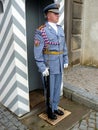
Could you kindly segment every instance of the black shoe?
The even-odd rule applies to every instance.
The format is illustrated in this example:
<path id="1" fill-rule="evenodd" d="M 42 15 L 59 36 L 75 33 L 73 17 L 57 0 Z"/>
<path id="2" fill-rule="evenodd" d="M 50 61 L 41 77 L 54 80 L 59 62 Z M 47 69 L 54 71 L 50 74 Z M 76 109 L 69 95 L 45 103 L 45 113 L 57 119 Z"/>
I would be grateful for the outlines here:
<path id="1" fill-rule="evenodd" d="M 49 114 L 48 113 L 48 118 L 53 119 L 51 120 L 56 120 L 57 118 L 57 116 L 53 113 Z"/>
<path id="2" fill-rule="evenodd" d="M 61 116 L 64 115 L 64 112 L 59 109 L 58 110 L 54 110 L 54 113 Z"/>

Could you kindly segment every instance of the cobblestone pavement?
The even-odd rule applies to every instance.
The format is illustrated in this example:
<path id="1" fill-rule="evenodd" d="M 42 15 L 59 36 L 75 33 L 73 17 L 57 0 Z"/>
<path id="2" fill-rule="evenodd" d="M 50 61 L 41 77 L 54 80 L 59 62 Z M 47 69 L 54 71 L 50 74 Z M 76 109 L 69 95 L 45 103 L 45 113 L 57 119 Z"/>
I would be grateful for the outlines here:
<path id="1" fill-rule="evenodd" d="M 76 67 L 70 68 L 67 70 L 65 70 L 64 77 L 64 81 L 69 84 L 71 84 L 73 88 L 72 89 L 73 92 L 76 88 L 77 93 L 80 89 L 82 90 L 82 94 L 86 92 L 86 94 L 83 96 L 88 96 L 88 98 L 94 99 L 94 97 L 96 97 L 94 101 L 97 102 L 98 102 L 98 68 L 92 67 L 78 66 L 74 66 Z M 72 130 L 98 130 L 98 111 L 92 110 L 91 111 L 86 117 L 85 117 L 79 121 L 71 128 L 69 129 Z M 81 90 L 80 93 L 81 95 Z M 75 85 L 75 89 L 74 87 Z"/>
<path id="2" fill-rule="evenodd" d="M 71 129 L 72 130 L 98 130 L 98 112 L 94 111 L 91 111 L 88 116 L 87 116 L 80 121 L 75 124 Z"/>
<path id="3" fill-rule="evenodd" d="M 78 87 L 76 88 L 80 88 L 86 90 L 86 92 L 87 92 L 94 95 L 98 96 L 98 69 L 93 67 L 77 66 L 75 67 L 74 67 L 65 71 L 64 75 L 64 79 L 67 83 L 72 84 L 72 85 Z M 0 104 L 0 130 L 28 130 L 27 126 L 26 126 L 21 122 L 20 121 L 17 117 L 17 116 L 10 112 L 10 111 Z M 91 109 L 90 113 L 88 114 L 70 128 L 70 130 L 98 130 L 98 111 L 96 111 Z M 97 98 L 96 99 L 97 101 L 95 102 L 98 102 Z M 73 89 L 74 91 L 74 88 Z"/>
<path id="4" fill-rule="evenodd" d="M 93 67 L 81 66 L 76 66 L 72 68 L 69 68 L 66 72 L 66 69 L 64 74 L 65 80 L 65 82 L 70 83 L 74 86 L 77 86 L 79 88 L 84 88 L 87 92 L 95 94 L 98 94 L 98 68 Z"/>
<path id="5" fill-rule="evenodd" d="M 28 129 L 25 125 L 21 123 L 15 115 L 8 110 L 2 105 L 0 103 L 0 130 L 28 130 Z"/>

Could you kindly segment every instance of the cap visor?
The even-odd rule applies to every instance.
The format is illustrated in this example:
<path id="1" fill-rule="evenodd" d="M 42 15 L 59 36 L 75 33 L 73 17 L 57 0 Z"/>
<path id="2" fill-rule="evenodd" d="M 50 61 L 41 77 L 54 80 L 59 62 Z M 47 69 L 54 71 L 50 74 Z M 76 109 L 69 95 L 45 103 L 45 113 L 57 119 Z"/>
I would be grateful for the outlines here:
<path id="1" fill-rule="evenodd" d="M 47 10 L 54 13 L 58 13 L 59 14 L 60 13 L 58 9 L 49 9 L 51 10 Z"/>

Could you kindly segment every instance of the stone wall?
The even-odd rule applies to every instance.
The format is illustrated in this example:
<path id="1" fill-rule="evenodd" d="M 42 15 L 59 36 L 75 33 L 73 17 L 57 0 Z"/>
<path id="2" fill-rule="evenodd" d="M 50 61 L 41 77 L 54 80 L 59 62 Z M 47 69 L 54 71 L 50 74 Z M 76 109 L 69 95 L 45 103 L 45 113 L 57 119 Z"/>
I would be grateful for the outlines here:
<path id="1" fill-rule="evenodd" d="M 82 42 L 81 37 L 81 32 L 82 28 L 81 30 L 82 26 L 81 27 L 82 23 L 82 16 L 83 4 L 83 0 L 73 0 L 72 3 L 72 23 L 71 38 L 71 65 L 75 65 L 80 64 L 81 52 L 81 40 Z"/>

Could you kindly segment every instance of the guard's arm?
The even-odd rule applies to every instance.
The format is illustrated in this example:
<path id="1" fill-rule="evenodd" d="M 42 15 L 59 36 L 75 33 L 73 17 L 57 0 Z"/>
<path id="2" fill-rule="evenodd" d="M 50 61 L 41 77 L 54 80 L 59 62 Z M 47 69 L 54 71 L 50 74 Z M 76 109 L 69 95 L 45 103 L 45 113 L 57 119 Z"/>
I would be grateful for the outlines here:
<path id="1" fill-rule="evenodd" d="M 40 30 L 37 29 L 35 33 L 34 40 L 34 56 L 35 60 L 40 72 L 42 73 L 46 70 L 46 66 L 44 60 L 43 51 L 44 45 L 44 41 L 41 35 L 41 34 Z"/>

